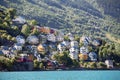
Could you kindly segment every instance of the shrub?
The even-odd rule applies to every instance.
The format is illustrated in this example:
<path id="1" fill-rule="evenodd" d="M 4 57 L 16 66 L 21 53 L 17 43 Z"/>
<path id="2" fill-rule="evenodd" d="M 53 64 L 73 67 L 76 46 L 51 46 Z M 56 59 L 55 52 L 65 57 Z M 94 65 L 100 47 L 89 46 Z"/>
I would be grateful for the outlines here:
<path id="1" fill-rule="evenodd" d="M 97 64 L 97 68 L 107 68 L 107 66 L 104 62 L 100 62 Z"/>

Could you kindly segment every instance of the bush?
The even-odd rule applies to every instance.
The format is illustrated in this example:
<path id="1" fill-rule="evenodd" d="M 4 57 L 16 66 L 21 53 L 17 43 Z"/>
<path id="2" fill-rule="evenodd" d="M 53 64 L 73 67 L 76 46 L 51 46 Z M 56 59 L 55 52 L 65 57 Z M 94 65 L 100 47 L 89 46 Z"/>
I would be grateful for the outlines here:
<path id="1" fill-rule="evenodd" d="M 98 67 L 97 66 L 96 62 L 90 62 L 89 67 L 90 68 L 94 69 Z"/>
<path id="2" fill-rule="evenodd" d="M 44 69 L 44 67 L 43 63 L 39 63 L 39 67 L 40 69 Z"/>
<path id="3" fill-rule="evenodd" d="M 107 68 L 107 66 L 104 62 L 100 62 L 97 64 L 97 68 Z"/>
<path id="4" fill-rule="evenodd" d="M 34 60 L 34 68 L 38 68 L 39 64 L 40 63 L 36 60 Z"/>

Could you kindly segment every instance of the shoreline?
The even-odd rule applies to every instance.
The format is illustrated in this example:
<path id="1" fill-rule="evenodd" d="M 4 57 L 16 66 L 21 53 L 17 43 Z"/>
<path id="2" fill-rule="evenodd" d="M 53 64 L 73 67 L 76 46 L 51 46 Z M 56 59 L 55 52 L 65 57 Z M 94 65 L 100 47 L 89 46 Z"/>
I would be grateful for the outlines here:
<path id="1" fill-rule="evenodd" d="M 53 69 L 49 70 L 51 69 L 47 70 L 33 70 L 29 71 L 27 70 L 21 71 L 17 70 L 19 71 L 15 70 L 17 71 L 11 70 L 13 71 L 4 71 L 6 70 L 0 71 L 1 72 L 36 72 L 34 71 L 38 72 L 49 71 L 120 71 L 120 69 L 59 69 L 51 70 Z"/>

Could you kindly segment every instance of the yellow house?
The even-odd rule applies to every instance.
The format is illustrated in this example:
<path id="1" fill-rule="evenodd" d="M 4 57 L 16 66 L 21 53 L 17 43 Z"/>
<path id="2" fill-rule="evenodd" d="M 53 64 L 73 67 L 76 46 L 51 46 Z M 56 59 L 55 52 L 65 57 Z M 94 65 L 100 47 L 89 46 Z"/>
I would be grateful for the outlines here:
<path id="1" fill-rule="evenodd" d="M 88 55 L 86 54 L 81 54 L 80 52 L 79 56 L 80 60 L 88 60 Z"/>
<path id="2" fill-rule="evenodd" d="M 38 51 L 43 52 L 45 51 L 45 49 L 43 45 L 41 43 L 37 48 Z"/>

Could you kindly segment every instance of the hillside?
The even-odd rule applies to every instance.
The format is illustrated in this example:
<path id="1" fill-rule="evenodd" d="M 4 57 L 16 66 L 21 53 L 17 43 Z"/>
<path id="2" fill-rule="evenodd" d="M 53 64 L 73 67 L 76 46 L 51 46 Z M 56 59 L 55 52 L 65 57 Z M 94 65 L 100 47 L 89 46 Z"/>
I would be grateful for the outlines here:
<path id="1" fill-rule="evenodd" d="M 17 15 L 19 15 L 23 16 L 27 19 L 36 19 L 39 23 L 40 25 L 44 26 L 48 26 L 54 28 L 60 29 L 65 32 L 72 32 L 75 34 L 77 34 L 82 35 L 82 34 L 101 37 L 104 38 L 105 38 L 105 33 L 108 32 L 109 32 L 114 35 L 118 38 L 120 34 L 120 22 L 119 24 L 120 14 L 119 16 L 120 8 L 119 1 L 117 0 L 14 0 L 1 0 L 0 3 L 1 6 L 10 7 L 15 8 L 17 11 Z"/>

